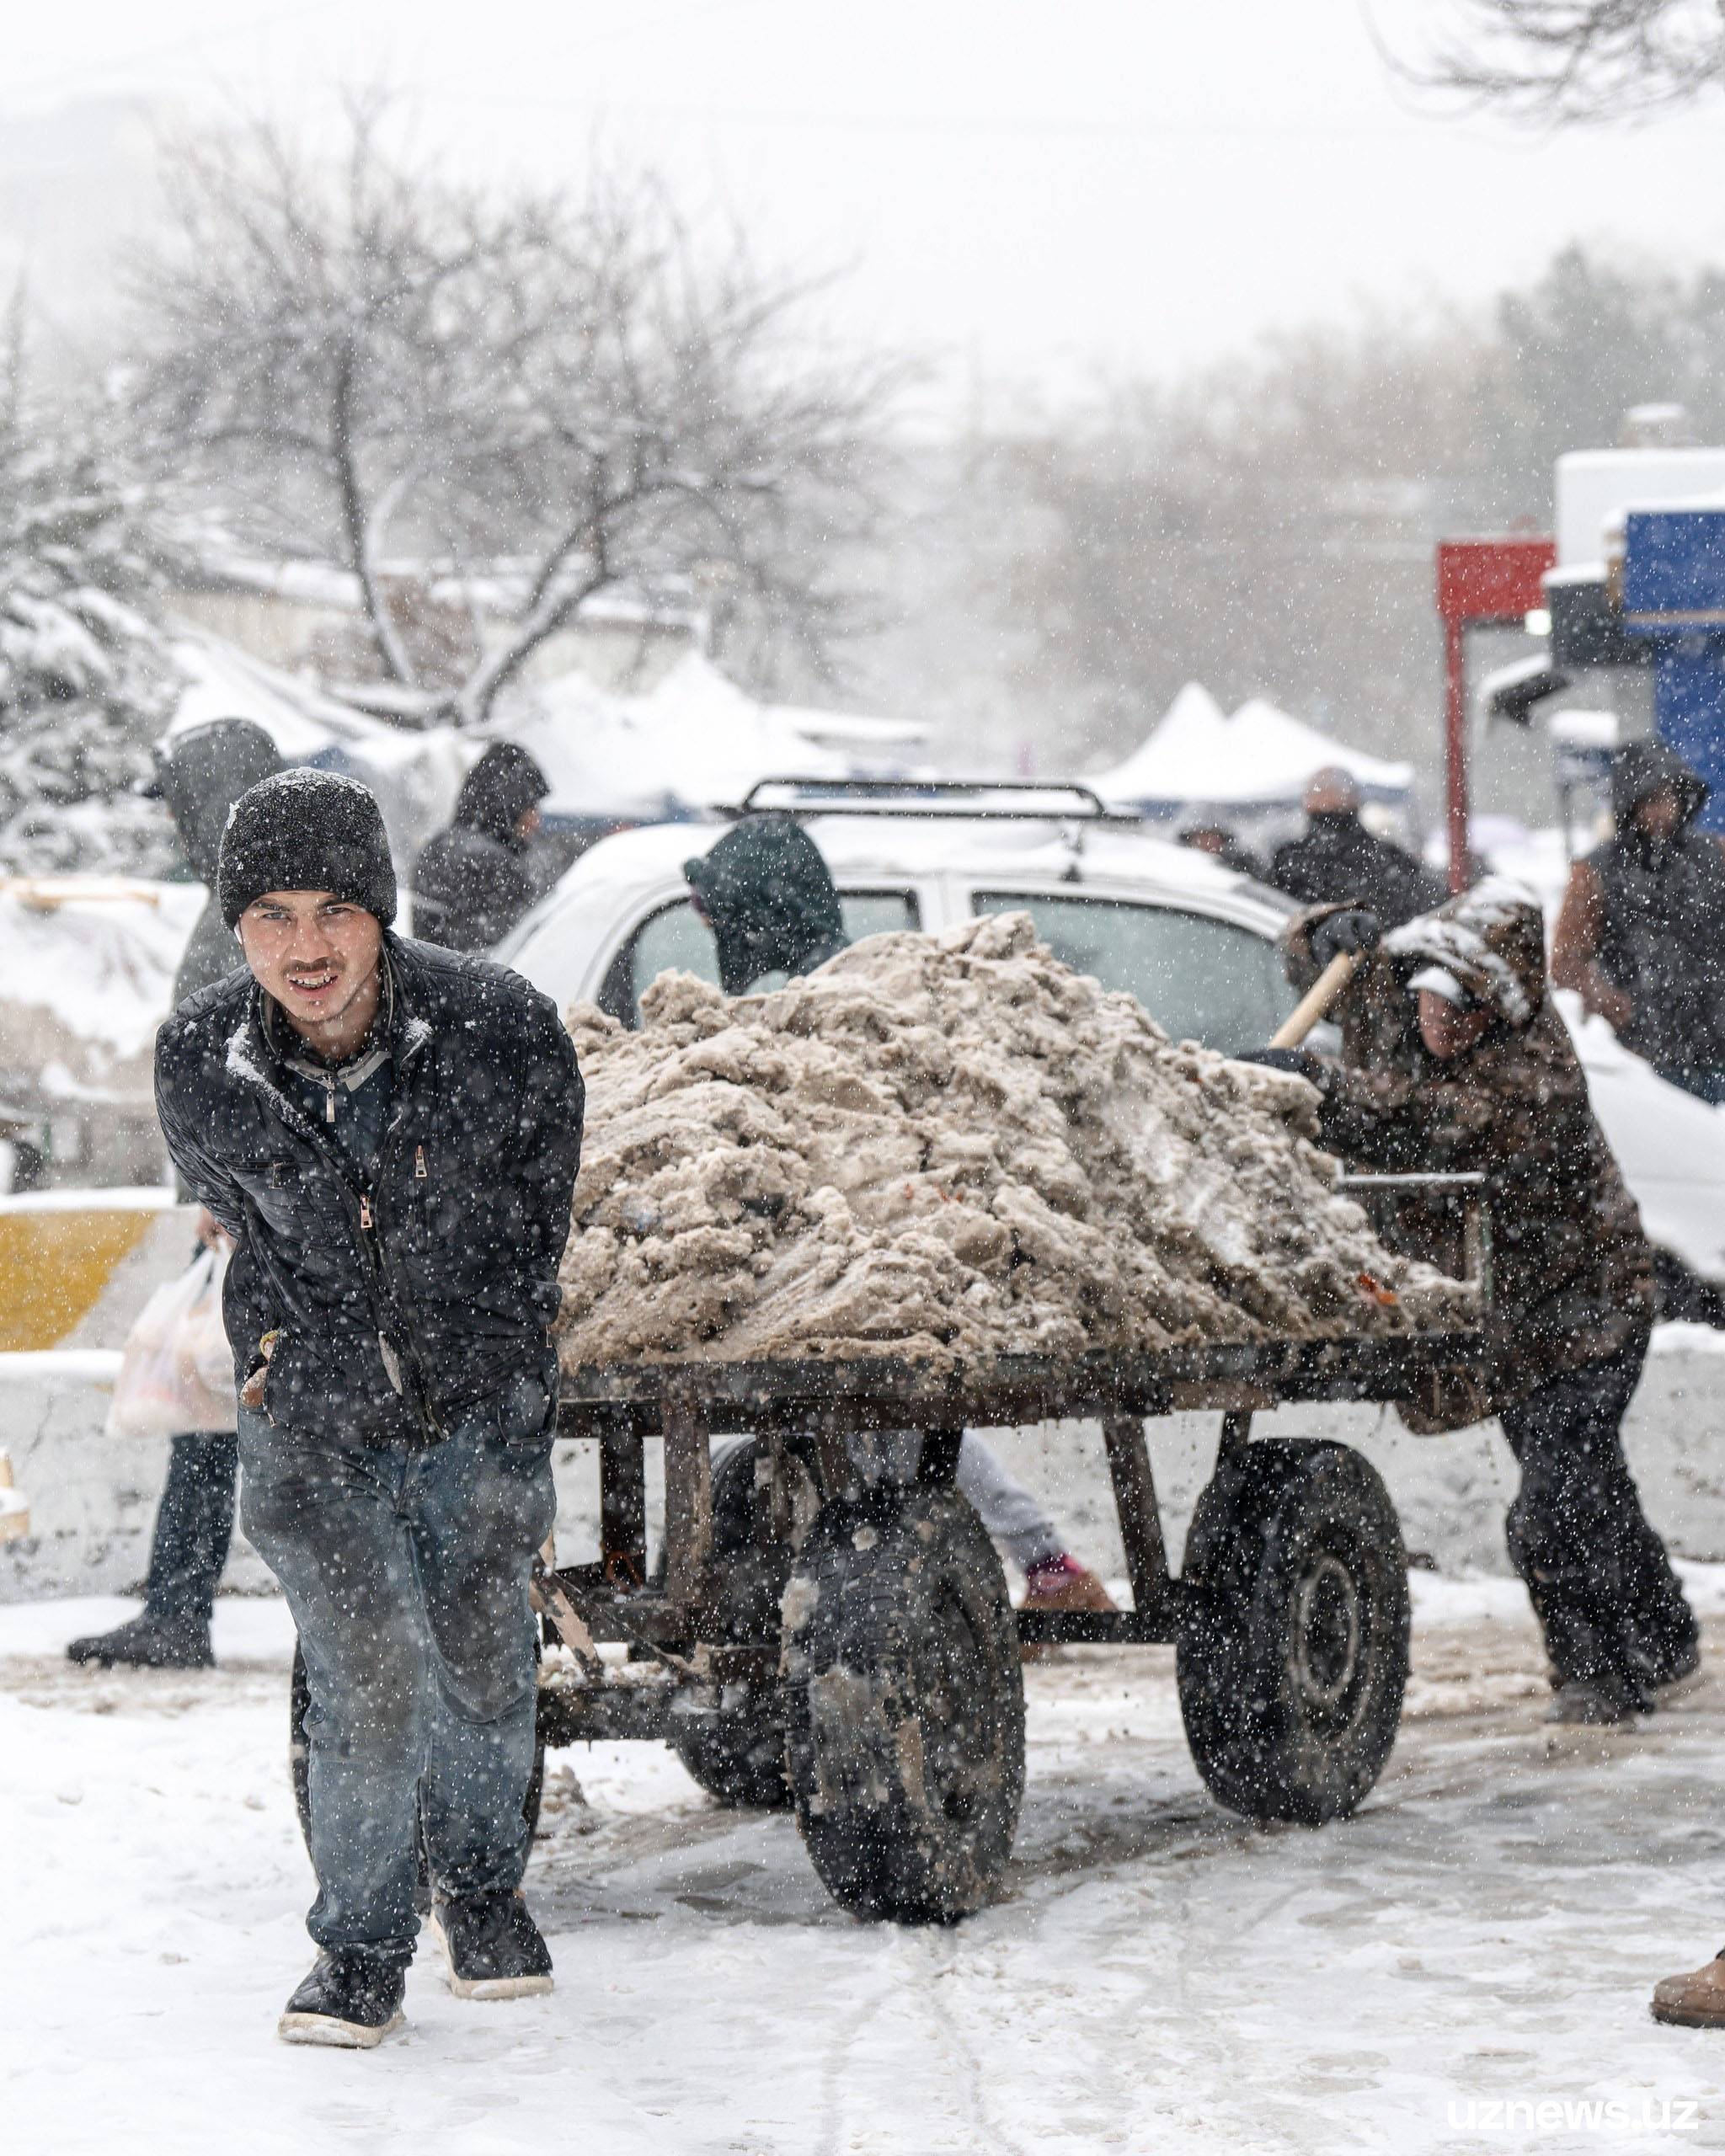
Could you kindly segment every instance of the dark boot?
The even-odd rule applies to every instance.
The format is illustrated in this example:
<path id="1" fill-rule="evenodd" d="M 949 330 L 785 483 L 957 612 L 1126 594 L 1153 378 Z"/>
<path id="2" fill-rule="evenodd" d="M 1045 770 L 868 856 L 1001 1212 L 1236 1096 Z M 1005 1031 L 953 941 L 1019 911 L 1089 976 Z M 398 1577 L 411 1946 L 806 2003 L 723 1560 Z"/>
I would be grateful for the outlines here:
<path id="1" fill-rule="evenodd" d="M 451 1991 L 461 1999 L 505 1999 L 549 1993 L 553 1988 L 550 1953 L 519 1892 L 435 1897 L 430 1926 L 447 1956 Z"/>
<path id="2" fill-rule="evenodd" d="M 402 2025 L 405 1970 L 402 1964 L 360 1950 L 321 1950 L 313 1968 L 291 1996 L 278 2025 L 278 2036 L 286 2042 L 349 2048 L 371 2048 Z"/>
<path id="3" fill-rule="evenodd" d="M 1651 1711 L 1654 1704 L 1651 1691 L 1632 1679 L 1602 1673 L 1589 1678 L 1572 1678 L 1558 1681 L 1546 1718 L 1551 1722 L 1575 1726 L 1605 1726 L 1620 1725 Z"/>
<path id="4" fill-rule="evenodd" d="M 208 1622 L 158 1617 L 147 1611 L 104 1634 L 79 1637 L 68 1643 L 67 1657 L 76 1663 L 95 1662 L 106 1668 L 119 1664 L 158 1669 L 206 1669 L 215 1664 Z"/>

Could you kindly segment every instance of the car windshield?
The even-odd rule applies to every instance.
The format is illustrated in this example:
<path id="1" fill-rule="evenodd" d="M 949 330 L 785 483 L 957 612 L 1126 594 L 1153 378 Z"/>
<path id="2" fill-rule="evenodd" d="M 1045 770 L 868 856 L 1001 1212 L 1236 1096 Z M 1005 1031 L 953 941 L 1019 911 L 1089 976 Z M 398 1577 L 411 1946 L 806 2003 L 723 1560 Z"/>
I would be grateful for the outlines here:
<path id="1" fill-rule="evenodd" d="M 1026 911 L 1057 958 L 1112 990 L 1123 990 L 1135 996 L 1173 1038 L 1194 1040 L 1227 1054 L 1263 1047 L 1295 1001 L 1274 943 L 1247 927 L 1167 905 L 1097 898 L 989 890 L 975 894 L 974 907 L 981 915 Z"/>
<path id="2" fill-rule="evenodd" d="M 717 986 L 720 978 L 713 932 L 685 899 L 661 909 L 642 926 L 620 957 L 601 997 L 602 1007 L 630 1025 L 638 1025 L 640 995 L 660 974 L 673 970 L 686 971 Z M 917 928 L 921 918 L 914 896 L 907 891 L 846 893 L 840 899 L 846 936 L 852 943 L 879 933 Z M 787 976 L 775 972 L 753 985 L 756 993 L 781 985 Z"/>

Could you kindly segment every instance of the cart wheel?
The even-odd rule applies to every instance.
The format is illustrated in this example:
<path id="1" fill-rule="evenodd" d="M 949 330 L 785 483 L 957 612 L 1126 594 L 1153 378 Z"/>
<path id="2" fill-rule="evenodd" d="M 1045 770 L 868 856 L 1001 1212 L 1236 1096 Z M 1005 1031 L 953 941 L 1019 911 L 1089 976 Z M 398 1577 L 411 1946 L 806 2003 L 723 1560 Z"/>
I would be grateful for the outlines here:
<path id="1" fill-rule="evenodd" d="M 310 1854 L 309 1748 L 306 1724 L 309 1705 L 309 1685 L 302 1648 L 296 1638 L 291 1680 L 289 1756 L 291 1781 L 300 1830 Z M 537 1829 L 544 1782 L 545 1743 L 538 1737 L 522 1810 L 531 1836 Z M 415 1907 L 422 1916 L 429 1913 L 431 1904 L 427 1855 L 422 1834 L 417 1836 L 418 1874 L 415 1890 Z"/>
<path id="2" fill-rule="evenodd" d="M 1190 1747 L 1206 1785 L 1221 1803 L 1252 1818 L 1318 1824 L 1353 1812 L 1373 1787 L 1394 1743 L 1407 1671 L 1409 1613 L 1405 1552 L 1394 1508 L 1380 1476 L 1361 1455 L 1334 1442 L 1261 1440 L 1220 1468 L 1199 1499 L 1188 1537 L 1184 1575 L 1193 1591 L 1177 1654 L 1178 1694 Z"/>
<path id="3" fill-rule="evenodd" d="M 820 1502 L 813 1477 L 801 1461 L 791 1457 L 792 1494 L 789 1540 L 761 1548 L 755 1533 L 755 1468 L 759 1441 L 751 1440 L 729 1449 L 716 1463 L 713 1478 L 713 1556 L 711 1636 L 724 1643 L 777 1643 L 781 1628 L 780 1604 L 797 1555 L 813 1526 Z M 726 1686 L 720 1713 L 673 1721 L 668 1740 L 692 1778 L 722 1805 L 770 1810 L 788 1808 L 792 1801 L 785 1769 L 786 1733 L 782 1691 L 776 1684 L 763 1690 L 742 1684 Z"/>
<path id="4" fill-rule="evenodd" d="M 914 1488 L 864 1513 L 831 1508 L 823 1517 L 797 1564 L 784 1602 L 790 1778 L 800 1828 L 818 1874 L 837 1901 L 857 1914 L 907 1921 L 953 1921 L 985 1905 L 1007 1863 L 1017 1825 L 1024 1779 L 1024 1707 L 1016 1625 L 998 1556 L 970 1506 L 954 1490 Z"/>

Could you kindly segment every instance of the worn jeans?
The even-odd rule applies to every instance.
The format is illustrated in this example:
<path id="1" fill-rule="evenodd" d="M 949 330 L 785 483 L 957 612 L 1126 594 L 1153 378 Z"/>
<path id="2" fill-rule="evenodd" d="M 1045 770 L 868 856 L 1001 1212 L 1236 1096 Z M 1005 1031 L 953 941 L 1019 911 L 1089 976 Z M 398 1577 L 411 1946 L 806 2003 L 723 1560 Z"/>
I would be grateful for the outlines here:
<path id="1" fill-rule="evenodd" d="M 1697 1640 L 1696 1623 L 1659 1534 L 1648 1521 L 1621 1444 L 1621 1425 L 1641 1374 L 1647 1344 L 1645 1335 L 1614 1356 L 1557 1376 L 1500 1418 L 1521 1474 L 1520 1488 L 1507 1517 L 1507 1540 L 1512 1563 L 1527 1585 L 1558 1680 L 1642 1676 L 1658 1681 L 1680 1663 Z"/>
<path id="2" fill-rule="evenodd" d="M 230 1433 L 186 1433 L 172 1438 L 168 1473 L 157 1513 L 146 1594 L 148 1614 L 168 1621 L 209 1626 L 216 1590 L 227 1556 L 234 1519 L 237 1470 L 236 1438 Z"/>
<path id="3" fill-rule="evenodd" d="M 414 1451 L 308 1440 L 242 1410 L 238 1435 L 243 1529 L 278 1578 L 298 1629 L 311 1691 L 307 1721 L 312 1855 L 319 1887 L 307 1926 L 320 1947 L 366 1949 L 398 1961 L 411 1956 L 415 1935 L 416 1818 L 422 1818 L 430 1872 L 438 1890 L 456 1895 L 515 1889 L 523 1876 L 530 1838 L 522 1812 L 536 1743 L 534 1634 L 528 1597 L 532 1556 L 551 1531 L 555 1508 L 549 1433 L 505 1443 L 494 1404 L 434 1447 Z"/>

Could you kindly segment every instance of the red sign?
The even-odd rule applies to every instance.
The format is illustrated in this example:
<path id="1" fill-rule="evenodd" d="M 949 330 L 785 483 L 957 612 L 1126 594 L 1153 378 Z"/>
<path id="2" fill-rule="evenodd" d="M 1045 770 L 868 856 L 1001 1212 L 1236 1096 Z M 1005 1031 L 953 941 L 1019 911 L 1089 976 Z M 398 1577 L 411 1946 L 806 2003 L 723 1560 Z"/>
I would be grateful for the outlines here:
<path id="1" fill-rule="evenodd" d="M 1542 578 L 1556 564 L 1556 542 L 1546 536 L 1439 542 L 1436 548 L 1438 610 L 1447 623 L 1515 622 L 1546 604 Z"/>

